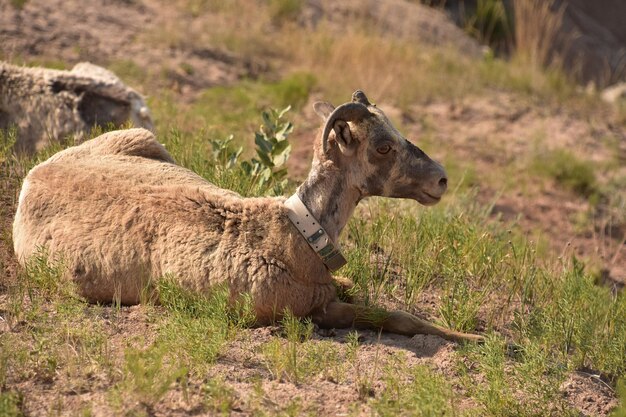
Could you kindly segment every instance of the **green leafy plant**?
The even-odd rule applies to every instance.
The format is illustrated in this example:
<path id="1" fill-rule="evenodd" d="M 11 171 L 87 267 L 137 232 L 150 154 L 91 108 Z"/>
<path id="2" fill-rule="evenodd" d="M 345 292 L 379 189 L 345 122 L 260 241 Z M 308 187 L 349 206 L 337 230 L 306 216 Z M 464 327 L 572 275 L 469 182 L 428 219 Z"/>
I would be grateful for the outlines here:
<path id="1" fill-rule="evenodd" d="M 290 110 L 290 105 L 284 109 L 280 111 L 273 109 L 262 113 L 264 123 L 259 130 L 255 134 L 256 153 L 259 159 L 253 158 L 249 161 L 242 162 L 242 169 L 249 175 L 257 179 L 257 186 L 264 188 L 273 187 L 274 194 L 281 194 L 287 184 L 287 169 L 285 165 L 290 154 L 291 147 L 287 139 L 289 134 L 293 131 L 293 123 L 283 120 L 285 113 Z"/>
<path id="2" fill-rule="evenodd" d="M 243 147 L 241 147 L 234 149 L 232 145 L 234 137 L 233 135 L 229 135 L 226 139 L 221 140 L 213 139 L 210 142 L 212 149 L 212 155 L 213 159 L 216 164 L 217 169 L 222 170 L 230 170 L 236 167 L 238 163 L 238 160 L 243 151 Z"/>

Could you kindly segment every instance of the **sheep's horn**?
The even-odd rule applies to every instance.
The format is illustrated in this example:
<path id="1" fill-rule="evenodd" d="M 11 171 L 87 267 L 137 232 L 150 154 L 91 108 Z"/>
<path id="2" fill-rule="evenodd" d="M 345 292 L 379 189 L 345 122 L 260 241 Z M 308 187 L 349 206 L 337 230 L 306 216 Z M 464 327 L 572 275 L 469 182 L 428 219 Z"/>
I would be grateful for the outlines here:
<path id="1" fill-rule="evenodd" d="M 339 106 L 331 113 L 325 125 L 322 138 L 323 142 L 323 152 L 326 153 L 328 149 L 327 141 L 331 130 L 337 120 L 350 121 L 359 121 L 366 117 L 371 115 L 367 108 L 367 106 L 359 102 L 350 102 Z"/>
<path id="2" fill-rule="evenodd" d="M 362 90 L 358 90 L 353 93 L 352 98 L 352 102 L 358 102 L 363 104 L 367 106 L 370 106 L 371 104 L 365 94 Z"/>

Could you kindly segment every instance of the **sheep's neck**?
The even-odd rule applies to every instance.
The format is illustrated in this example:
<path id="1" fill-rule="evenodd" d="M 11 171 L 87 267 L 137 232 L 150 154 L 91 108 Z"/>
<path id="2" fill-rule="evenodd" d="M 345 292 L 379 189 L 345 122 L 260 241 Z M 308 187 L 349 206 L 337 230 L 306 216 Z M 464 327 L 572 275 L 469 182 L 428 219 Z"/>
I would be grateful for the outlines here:
<path id="1" fill-rule="evenodd" d="M 356 188 L 349 185 L 339 169 L 332 167 L 325 169 L 319 165 L 314 165 L 308 177 L 302 185 L 298 188 L 297 193 L 301 200 L 326 231 L 331 239 L 336 242 L 343 228 L 345 227 L 360 199 L 360 194 Z"/>

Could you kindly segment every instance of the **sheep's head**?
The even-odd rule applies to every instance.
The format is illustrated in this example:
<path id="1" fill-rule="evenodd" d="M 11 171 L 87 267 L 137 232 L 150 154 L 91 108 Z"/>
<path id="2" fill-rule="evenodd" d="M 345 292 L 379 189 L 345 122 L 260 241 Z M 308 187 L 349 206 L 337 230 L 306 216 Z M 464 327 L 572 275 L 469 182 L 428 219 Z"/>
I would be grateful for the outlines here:
<path id="1" fill-rule="evenodd" d="M 335 108 L 331 104 L 324 102 L 315 103 L 314 109 L 326 122 L 322 134 L 321 141 L 316 150 L 316 158 L 320 164 L 328 160 L 339 167 L 348 184 L 358 189 L 361 197 L 374 196 L 382 196 L 413 199 L 425 205 L 437 204 L 447 187 L 447 176 L 442 166 L 428 157 L 425 153 L 402 136 L 390 122 L 382 111 L 370 103 L 362 91 L 356 91 L 352 97 L 352 101 Z"/>

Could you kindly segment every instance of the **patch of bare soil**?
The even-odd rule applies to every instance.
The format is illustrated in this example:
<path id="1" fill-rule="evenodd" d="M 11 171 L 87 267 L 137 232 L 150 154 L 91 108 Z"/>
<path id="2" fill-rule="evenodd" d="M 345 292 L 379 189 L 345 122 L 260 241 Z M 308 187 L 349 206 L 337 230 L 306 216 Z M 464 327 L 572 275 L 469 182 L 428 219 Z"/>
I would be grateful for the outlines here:
<path id="1" fill-rule="evenodd" d="M 585 416 L 593 416 L 608 415 L 618 404 L 613 389 L 601 380 L 598 376 L 581 372 L 577 372 L 571 374 L 567 380 L 562 384 L 560 388 L 568 402 L 577 409 Z"/>
<path id="2" fill-rule="evenodd" d="M 183 99 L 194 96 L 201 90 L 212 86 L 229 84 L 243 77 L 253 78 L 267 69 L 264 63 L 251 60 L 203 42 L 200 48 L 197 43 L 183 39 L 199 24 L 190 16 L 181 16 L 176 6 L 156 0 L 133 1 L 121 0 L 98 0 L 87 3 L 79 0 L 28 0 L 21 9 L 13 7 L 8 0 L 1 0 L 0 5 L 0 58 L 17 63 L 22 59 L 34 59 L 45 62 L 65 63 L 69 68 L 78 62 L 87 61 L 106 67 L 115 62 L 128 65 L 162 80 L 166 87 L 177 89 Z M 180 34 L 180 28 L 187 28 L 189 32 Z M 172 27 L 172 22 L 178 22 L 179 26 Z"/>
<path id="3" fill-rule="evenodd" d="M 369 400 L 378 397 L 386 387 L 382 379 L 386 366 L 391 363 L 404 367 L 425 364 L 447 375 L 453 376 L 454 349 L 452 344 L 434 336 L 418 335 L 412 338 L 369 331 L 360 331 L 359 346 L 355 366 L 361 370 L 347 369 L 337 374 L 323 373 L 309 377 L 303 383 L 275 377 L 264 361 L 261 349 L 280 329 L 272 327 L 243 330 L 237 338 L 222 349 L 222 353 L 206 375 L 191 376 L 183 388 L 178 385 L 155 403 L 142 403 L 140 395 L 134 396 L 123 383 L 124 376 L 101 367 L 95 367 L 93 372 L 87 372 L 86 379 L 73 377 L 61 371 L 45 378 L 25 377 L 9 372 L 6 386 L 20 392 L 25 398 L 23 406 L 27 415 L 48 415 L 58 410 L 64 412 L 90 409 L 93 416 L 107 416 L 132 411 L 144 411 L 154 416 L 211 415 L 219 410 L 223 402 L 228 403 L 232 415 L 250 415 L 261 410 L 279 413 L 291 404 L 300 412 L 315 412 L 320 415 L 371 415 Z M 103 331 L 107 337 L 107 354 L 118 367 L 128 346 L 150 346 L 157 335 L 158 327 L 142 305 L 117 309 L 113 307 L 103 307 L 97 318 L 104 326 Z M 346 341 L 349 330 L 316 331 L 308 344 L 331 343 L 340 350 Z M 205 386 L 210 380 L 227 387 L 224 391 L 207 392 Z M 115 389 L 121 389 L 121 399 L 116 407 Z M 361 388 L 365 384 L 371 384 L 365 395 Z"/>

